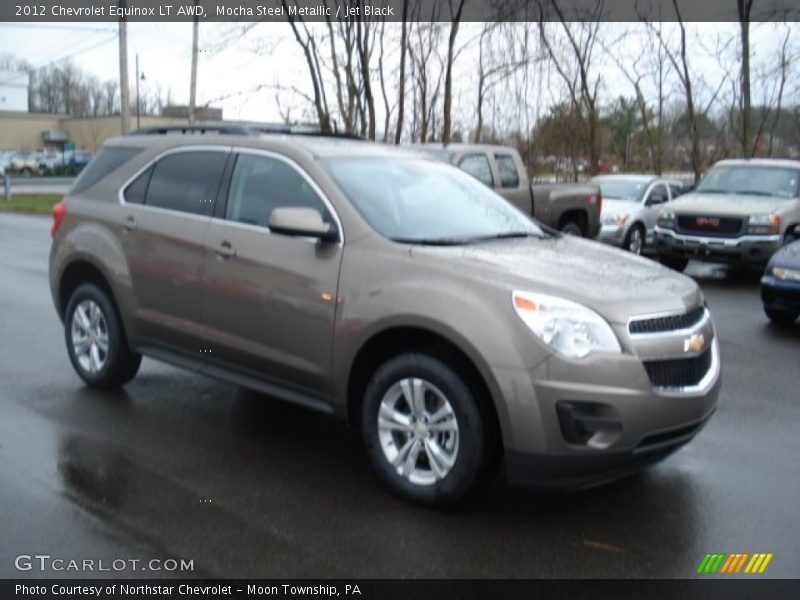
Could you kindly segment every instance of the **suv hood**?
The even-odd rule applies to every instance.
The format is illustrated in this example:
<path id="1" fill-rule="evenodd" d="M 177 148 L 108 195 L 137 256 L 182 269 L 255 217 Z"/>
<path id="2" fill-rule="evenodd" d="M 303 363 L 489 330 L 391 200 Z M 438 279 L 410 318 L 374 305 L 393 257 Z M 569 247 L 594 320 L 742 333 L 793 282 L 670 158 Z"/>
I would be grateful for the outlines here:
<path id="1" fill-rule="evenodd" d="M 762 196 L 731 194 L 716 194 L 690 193 L 671 202 L 666 206 L 671 210 L 682 214 L 703 215 L 714 215 L 744 217 L 778 211 L 787 206 L 792 199 L 775 198 Z"/>
<path id="2" fill-rule="evenodd" d="M 555 295 L 586 305 L 613 323 L 624 324 L 631 316 L 667 312 L 680 312 L 696 306 L 703 300 L 700 289 L 692 279 L 652 261 L 602 244 L 570 236 L 560 236 L 546 239 L 528 238 L 490 241 L 455 247 L 412 246 L 411 257 L 434 262 L 449 273 L 459 273 L 469 279 L 478 278 L 509 289 L 518 289 Z"/>

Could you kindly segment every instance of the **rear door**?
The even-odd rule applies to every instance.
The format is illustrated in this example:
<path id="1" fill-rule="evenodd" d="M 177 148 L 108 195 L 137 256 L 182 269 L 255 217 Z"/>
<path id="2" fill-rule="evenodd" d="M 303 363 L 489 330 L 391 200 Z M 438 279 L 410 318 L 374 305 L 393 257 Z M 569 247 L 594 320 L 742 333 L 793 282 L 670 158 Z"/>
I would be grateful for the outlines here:
<path id="1" fill-rule="evenodd" d="M 134 319 L 139 343 L 158 346 L 195 357 L 201 355 L 205 349 L 202 296 L 202 276 L 206 258 L 205 239 L 225 166 L 230 154 L 230 147 L 182 149 L 165 154 L 135 177 L 123 191 L 123 243 L 127 257 L 135 302 Z"/>
<path id="2" fill-rule="evenodd" d="M 207 332 L 212 350 L 209 356 L 210 363 L 238 371 L 245 376 L 296 390 L 304 395 L 323 399 L 329 395 L 332 344 L 338 282 L 343 244 L 272 233 L 267 225 L 271 214 L 276 207 L 309 207 L 318 210 L 326 221 L 336 222 L 341 233 L 341 225 L 320 189 L 300 167 L 283 156 L 264 151 L 241 149 L 235 159 L 227 192 L 216 212 L 207 236 L 207 254 L 204 278 Z"/>

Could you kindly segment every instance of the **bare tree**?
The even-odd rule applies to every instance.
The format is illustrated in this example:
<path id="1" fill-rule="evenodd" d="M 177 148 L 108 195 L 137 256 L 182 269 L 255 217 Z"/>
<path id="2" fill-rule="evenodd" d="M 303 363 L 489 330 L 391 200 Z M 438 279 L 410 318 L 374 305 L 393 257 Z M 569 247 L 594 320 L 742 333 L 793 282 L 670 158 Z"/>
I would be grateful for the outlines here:
<path id="1" fill-rule="evenodd" d="M 639 13 L 640 18 L 654 34 L 666 57 L 678 77 L 684 93 L 687 114 L 689 122 L 691 145 L 690 157 L 695 184 L 699 181 L 702 171 L 702 160 L 700 148 L 700 136 L 697 111 L 695 109 L 695 101 L 692 77 L 689 67 L 687 55 L 687 37 L 686 24 L 683 20 L 678 0 L 672 0 L 680 36 L 680 42 L 677 52 L 670 47 L 664 37 L 660 28 L 655 28 L 645 15 Z"/>
<path id="2" fill-rule="evenodd" d="M 455 0 L 456 3 L 454 7 L 454 0 L 448 0 L 448 4 L 450 12 L 450 30 L 448 40 L 444 90 L 443 113 L 443 124 L 442 141 L 446 144 L 450 142 L 451 134 L 452 81 L 452 75 L 456 37 L 458 32 L 465 0 Z"/>
<path id="3" fill-rule="evenodd" d="M 405 101 L 405 77 L 407 49 L 408 17 L 409 0 L 403 0 L 400 51 L 399 81 L 398 90 L 398 113 L 394 140 L 395 144 L 399 144 L 401 140 L 403 126 Z"/>
<path id="4" fill-rule="evenodd" d="M 578 22 L 569 22 L 558 0 L 538 0 L 540 12 L 539 23 L 540 38 L 553 66 L 567 88 L 571 104 L 586 136 L 586 143 L 590 164 L 589 168 L 592 175 L 597 173 L 600 154 L 597 99 L 601 78 L 592 71 L 595 45 L 598 39 L 604 0 L 595 0 L 589 12 L 585 16 L 586 20 Z M 555 36 L 546 22 L 550 9 L 555 13 L 559 28 L 566 39 L 567 50 L 565 57 L 555 45 Z"/>
<path id="5" fill-rule="evenodd" d="M 332 132 L 331 117 L 324 85 L 324 81 L 318 46 L 315 38 L 302 17 L 292 16 L 288 6 L 287 0 L 281 0 L 282 7 L 298 44 L 301 46 L 307 66 L 313 89 L 313 101 L 319 124 L 320 130 L 324 133 Z M 297 0 L 293 4 L 298 9 Z"/>
<path id="6" fill-rule="evenodd" d="M 741 103 L 740 108 L 741 114 L 740 139 L 742 156 L 752 156 L 755 150 L 750 141 L 751 133 L 751 105 L 750 72 L 750 18 L 753 0 L 737 0 L 737 11 L 740 30 L 741 50 L 741 69 L 740 73 L 741 93 Z"/>

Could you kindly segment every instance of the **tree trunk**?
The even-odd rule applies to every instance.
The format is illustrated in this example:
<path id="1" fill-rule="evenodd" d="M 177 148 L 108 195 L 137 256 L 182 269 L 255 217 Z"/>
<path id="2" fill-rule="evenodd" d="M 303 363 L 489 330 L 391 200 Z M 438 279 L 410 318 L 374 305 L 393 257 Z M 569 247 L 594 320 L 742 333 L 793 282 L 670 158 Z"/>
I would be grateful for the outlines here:
<path id="1" fill-rule="evenodd" d="M 403 4 L 402 19 L 401 43 L 398 100 L 398 114 L 394 142 L 398 145 L 400 144 L 402 133 L 404 114 L 405 86 L 405 73 L 407 46 L 407 31 L 408 25 L 407 20 L 408 0 L 404 0 Z"/>

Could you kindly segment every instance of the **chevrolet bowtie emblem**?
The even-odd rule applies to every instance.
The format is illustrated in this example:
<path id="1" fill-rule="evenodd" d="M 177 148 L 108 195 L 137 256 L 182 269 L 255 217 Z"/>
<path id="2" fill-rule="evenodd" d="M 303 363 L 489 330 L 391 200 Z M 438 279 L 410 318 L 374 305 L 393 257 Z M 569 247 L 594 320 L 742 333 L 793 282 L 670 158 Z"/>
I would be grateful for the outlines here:
<path id="1" fill-rule="evenodd" d="M 704 349 L 705 345 L 705 339 L 703 334 L 694 334 L 688 338 L 684 340 L 683 348 L 685 352 L 699 352 Z"/>

